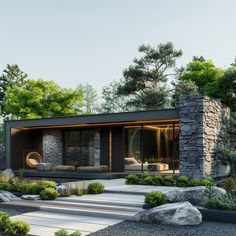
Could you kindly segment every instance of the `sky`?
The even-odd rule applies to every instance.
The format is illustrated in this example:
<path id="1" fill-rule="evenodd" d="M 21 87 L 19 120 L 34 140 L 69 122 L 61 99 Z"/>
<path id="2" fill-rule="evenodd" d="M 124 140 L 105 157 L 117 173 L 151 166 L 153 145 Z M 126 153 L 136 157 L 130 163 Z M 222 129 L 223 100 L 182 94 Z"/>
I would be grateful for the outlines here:
<path id="1" fill-rule="evenodd" d="M 233 62 L 236 55 L 236 13 L 236 0 L 231 0 L 0 0 L 0 72 L 4 69 L 7 64 L 18 64 L 22 70 L 26 72 L 31 79 L 40 79 L 52 80 L 62 86 L 74 88 L 80 83 L 90 83 L 99 91 L 113 80 L 119 80 L 122 76 L 122 71 L 132 63 L 132 59 L 139 56 L 138 46 L 142 44 L 149 44 L 153 46 L 169 41 L 173 42 L 176 49 L 182 49 L 184 54 L 177 62 L 178 66 L 187 64 L 194 56 L 202 55 L 207 59 L 212 59 L 218 67 L 226 68 Z"/>

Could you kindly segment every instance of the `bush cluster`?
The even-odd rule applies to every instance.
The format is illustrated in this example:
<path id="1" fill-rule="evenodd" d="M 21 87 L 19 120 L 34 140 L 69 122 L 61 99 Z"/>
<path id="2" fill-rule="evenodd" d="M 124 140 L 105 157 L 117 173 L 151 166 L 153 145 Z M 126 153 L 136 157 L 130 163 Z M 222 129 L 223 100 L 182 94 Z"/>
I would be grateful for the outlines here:
<path id="1" fill-rule="evenodd" d="M 168 200 L 165 194 L 159 191 L 154 191 L 147 193 L 145 196 L 145 203 L 147 203 L 149 207 L 154 207 L 159 206 L 163 204 L 165 204 L 169 201 Z"/>
<path id="2" fill-rule="evenodd" d="M 104 192 L 105 188 L 105 186 L 101 183 L 92 183 L 88 185 L 88 194 L 99 194 Z"/>
<path id="3" fill-rule="evenodd" d="M 185 187 L 204 186 L 210 186 L 214 185 L 214 183 L 213 179 L 209 178 L 199 179 L 189 179 L 185 176 L 179 176 L 175 181 L 173 177 L 173 176 L 150 175 L 146 173 L 144 173 L 140 175 L 132 174 L 126 176 L 126 184 L 135 185 L 135 184 L 140 185 L 146 185 L 165 186 L 172 186 Z"/>
<path id="4" fill-rule="evenodd" d="M 20 220 L 11 220 L 8 214 L 4 212 L 0 212 L 0 234 L 4 234 L 12 236 L 24 236 L 30 231 L 30 227 L 28 223 L 24 221 Z"/>
<path id="5" fill-rule="evenodd" d="M 82 235 L 79 231 L 73 232 L 75 233 L 70 233 L 66 230 L 65 229 L 61 229 L 57 231 L 56 231 L 54 235 L 57 236 L 81 236 Z"/>

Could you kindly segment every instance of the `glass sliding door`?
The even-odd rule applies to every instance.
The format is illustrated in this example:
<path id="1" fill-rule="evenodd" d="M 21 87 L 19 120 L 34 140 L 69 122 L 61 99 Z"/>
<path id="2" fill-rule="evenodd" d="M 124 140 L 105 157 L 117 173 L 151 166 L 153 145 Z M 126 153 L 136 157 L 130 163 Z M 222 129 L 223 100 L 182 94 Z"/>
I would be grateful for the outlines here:
<path id="1" fill-rule="evenodd" d="M 142 170 L 142 166 L 141 147 L 141 137 L 142 127 L 140 126 L 132 126 L 128 127 L 128 126 L 124 128 L 124 155 L 125 171 L 136 171 L 140 172 Z"/>
<path id="2" fill-rule="evenodd" d="M 99 154 L 97 150 L 95 150 L 99 148 L 97 144 L 98 141 L 100 146 L 100 139 L 98 138 L 99 134 L 95 129 L 84 129 L 82 130 L 70 130 L 64 131 L 64 164 L 68 165 L 72 165 L 77 167 L 80 166 L 93 166 L 98 164 L 98 161 L 100 165 L 100 158 Z"/>
<path id="3" fill-rule="evenodd" d="M 169 123 L 171 124 L 152 124 L 137 126 L 128 126 L 124 128 L 124 153 L 125 171 L 134 171 L 138 172 L 145 171 L 170 174 L 173 173 L 178 173 L 179 163 L 179 159 L 178 155 L 179 153 L 178 148 L 179 128 L 179 124 Z"/>
<path id="4" fill-rule="evenodd" d="M 171 173 L 178 172 L 178 144 L 177 144 L 179 129 L 177 124 L 165 124 L 161 125 L 143 125 L 143 153 L 144 161 L 148 166 L 148 170 L 151 171 L 165 173 Z"/>

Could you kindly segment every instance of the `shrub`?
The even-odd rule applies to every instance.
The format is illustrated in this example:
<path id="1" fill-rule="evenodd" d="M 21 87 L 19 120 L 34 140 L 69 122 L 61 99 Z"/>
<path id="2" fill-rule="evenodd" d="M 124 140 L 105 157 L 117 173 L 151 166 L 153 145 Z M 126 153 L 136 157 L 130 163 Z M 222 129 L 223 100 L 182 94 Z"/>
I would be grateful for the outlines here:
<path id="1" fill-rule="evenodd" d="M 72 233 L 71 232 L 70 236 L 82 236 L 82 234 L 78 231 L 76 231 Z"/>
<path id="2" fill-rule="evenodd" d="M 8 231 L 11 236 L 23 236 L 27 234 L 30 230 L 30 227 L 28 223 L 24 221 L 20 220 L 15 220 L 10 223 L 10 226 Z"/>
<path id="3" fill-rule="evenodd" d="M 1 184 L 0 182 L 0 190 L 9 191 L 11 191 L 11 185 L 10 184 L 6 182 L 2 182 Z"/>
<path id="4" fill-rule="evenodd" d="M 23 183 L 19 183 L 15 185 L 15 191 L 20 192 L 26 194 L 32 194 L 33 192 L 32 184 L 21 182 Z"/>
<path id="5" fill-rule="evenodd" d="M 67 230 L 63 229 L 59 229 L 61 230 L 56 231 L 54 235 L 57 236 L 81 236 L 81 233 L 78 231 L 76 231 L 70 234 Z"/>
<path id="6" fill-rule="evenodd" d="M 190 180 L 189 185 L 193 187 L 198 186 L 202 185 L 201 184 L 201 179 L 193 178 L 195 179 Z"/>
<path id="7" fill-rule="evenodd" d="M 236 197 L 236 187 L 232 190 L 232 195 L 233 193 Z"/>
<path id="8" fill-rule="evenodd" d="M 64 229 L 59 229 L 61 230 L 56 231 L 54 235 L 57 236 L 69 236 L 70 235 L 68 231 Z"/>
<path id="9" fill-rule="evenodd" d="M 174 186 L 174 181 L 173 176 L 166 176 L 163 178 L 164 182 L 164 186 Z"/>
<path id="10" fill-rule="evenodd" d="M 158 206 L 164 204 L 166 204 L 168 202 L 167 198 L 165 194 L 159 191 L 153 191 L 151 192 L 146 194 L 145 197 L 145 203 L 147 203 L 149 207 L 153 207 Z"/>
<path id="11" fill-rule="evenodd" d="M 214 184 L 214 182 L 211 182 L 213 181 L 208 178 L 205 178 L 201 180 L 200 183 L 201 186 L 213 186 Z"/>
<path id="12" fill-rule="evenodd" d="M 179 187 L 186 187 L 190 185 L 190 183 L 188 177 L 184 176 L 179 176 L 176 182 L 176 185 Z"/>
<path id="13" fill-rule="evenodd" d="M 55 189 L 51 188 L 47 188 L 45 189 L 40 192 L 40 196 L 42 200 L 54 200 L 57 196 L 58 198 L 59 194 Z"/>
<path id="14" fill-rule="evenodd" d="M 231 176 L 233 177 L 230 177 L 226 179 L 219 184 L 219 187 L 224 188 L 227 192 L 231 192 L 236 186 L 236 178 L 235 176 Z"/>
<path id="15" fill-rule="evenodd" d="M 146 177 L 142 179 L 142 184 L 148 185 L 152 185 L 153 184 L 153 180 L 152 176 L 146 176 Z"/>
<path id="16" fill-rule="evenodd" d="M 226 210 L 233 211 L 231 210 L 236 210 L 236 197 L 235 195 L 230 193 L 227 193 L 222 196 L 215 196 L 209 199 L 209 200 L 205 206 L 207 208 L 211 209 Z"/>
<path id="17" fill-rule="evenodd" d="M 89 183 L 88 189 L 88 193 L 91 194 L 99 194 L 103 192 L 104 192 L 105 188 L 105 186 L 101 183 L 91 183 L 90 185 Z"/>
<path id="18" fill-rule="evenodd" d="M 0 212 L 0 233 L 5 233 L 8 229 L 10 225 L 10 221 L 11 222 L 8 214 L 4 212 Z"/>
<path id="19" fill-rule="evenodd" d="M 153 185 L 162 186 L 164 181 L 162 176 L 160 176 L 156 175 L 158 176 L 153 176 L 152 180 L 153 178 Z"/>
<path id="20" fill-rule="evenodd" d="M 131 174 L 127 176 L 126 177 L 126 184 L 139 184 L 140 183 L 140 179 L 137 175 Z"/>

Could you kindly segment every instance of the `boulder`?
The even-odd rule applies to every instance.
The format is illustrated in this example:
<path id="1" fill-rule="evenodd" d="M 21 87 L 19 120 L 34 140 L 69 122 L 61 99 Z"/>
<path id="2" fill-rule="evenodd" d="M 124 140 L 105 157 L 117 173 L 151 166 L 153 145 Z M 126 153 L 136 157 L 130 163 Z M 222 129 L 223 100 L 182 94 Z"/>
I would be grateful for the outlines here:
<path id="1" fill-rule="evenodd" d="M 170 202 L 181 202 L 188 201 L 193 204 L 196 205 L 202 205 L 206 204 L 207 200 L 208 200 L 205 191 L 206 193 L 207 188 L 204 186 L 199 186 L 195 187 L 191 187 L 183 188 L 179 188 L 167 191 L 166 194 L 167 197 Z M 223 189 L 218 187 L 213 187 L 214 191 L 217 196 L 221 196 L 225 194 L 227 192 Z"/>
<path id="2" fill-rule="evenodd" d="M 14 171 L 13 173 L 12 169 L 5 169 L 5 170 L 0 172 L 0 176 L 3 180 L 4 178 L 4 181 L 8 181 L 12 178 L 16 177 L 15 176 Z"/>
<path id="3" fill-rule="evenodd" d="M 202 221 L 202 216 L 198 209 L 195 208 L 191 203 L 187 202 L 177 202 L 179 203 L 175 203 L 165 204 L 148 210 L 141 212 L 134 216 L 134 220 L 149 223 L 167 224 L 174 225 L 199 225 Z"/>
<path id="4" fill-rule="evenodd" d="M 0 202 L 5 202 L 19 200 L 21 199 L 12 193 L 7 191 L 0 190 Z"/>
<path id="5" fill-rule="evenodd" d="M 59 185 L 55 187 L 56 191 L 61 195 L 59 196 L 67 196 L 68 190 L 64 185 Z"/>
<path id="6" fill-rule="evenodd" d="M 22 194 L 21 199 L 26 200 L 40 200 L 40 196 L 38 195 L 23 195 Z"/>

